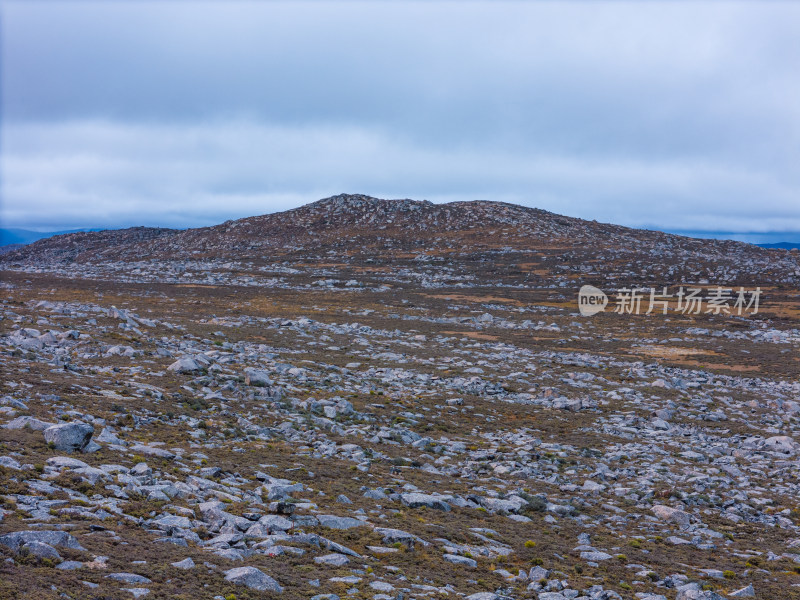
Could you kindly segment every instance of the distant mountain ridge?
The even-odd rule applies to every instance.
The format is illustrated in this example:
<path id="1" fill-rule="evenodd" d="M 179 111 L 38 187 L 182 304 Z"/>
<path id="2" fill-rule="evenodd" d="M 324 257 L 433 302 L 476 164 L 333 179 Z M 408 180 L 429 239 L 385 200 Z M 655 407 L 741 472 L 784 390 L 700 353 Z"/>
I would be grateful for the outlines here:
<path id="1" fill-rule="evenodd" d="M 23 229 L 11 228 L 0 228 L 0 247 L 4 246 L 20 244 L 27 244 L 57 235 L 61 235 L 73 233 L 101 231 L 103 228 L 87 228 L 58 231 L 41 232 Z"/>
<path id="2" fill-rule="evenodd" d="M 72 263 L 79 260 L 80 256 L 91 256 L 98 252 L 118 252 L 119 260 L 133 259 L 133 255 L 125 251 L 125 247 L 166 235 L 176 233 L 181 230 L 141 227 L 115 230 L 96 230 L 56 235 L 38 240 L 30 244 L 24 245 L 0 255 L 0 261 L 45 264 Z"/>
<path id="3" fill-rule="evenodd" d="M 778 243 L 771 243 L 755 244 L 758 246 L 763 248 L 774 249 L 800 249 L 800 243 L 794 242 L 780 242 Z"/>

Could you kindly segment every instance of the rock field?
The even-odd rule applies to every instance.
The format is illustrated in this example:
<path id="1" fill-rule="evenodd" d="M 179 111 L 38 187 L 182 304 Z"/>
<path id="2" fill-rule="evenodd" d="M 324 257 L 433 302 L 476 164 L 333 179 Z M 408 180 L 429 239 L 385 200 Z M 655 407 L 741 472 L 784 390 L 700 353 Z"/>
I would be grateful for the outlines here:
<path id="1" fill-rule="evenodd" d="M 59 236 L 2 255 L 0 321 L 0 598 L 373 599 L 700 600 L 750 597 L 771 600 L 800 597 L 800 253 L 588 224 L 537 211 L 521 220 L 512 206 L 478 203 L 472 218 L 498 227 L 484 235 L 430 203 L 383 204 L 361 196 L 342 196 L 283 214 L 288 232 L 305 213 L 304 232 L 269 246 L 266 235 L 225 236 L 274 215 L 185 232 L 162 230 Z M 577 289 L 582 285 L 759 285 L 766 291 L 757 315 L 621 315 L 608 311 L 586 319 L 577 313 Z M 356 229 L 384 231 L 384 238 L 358 237 Z"/>

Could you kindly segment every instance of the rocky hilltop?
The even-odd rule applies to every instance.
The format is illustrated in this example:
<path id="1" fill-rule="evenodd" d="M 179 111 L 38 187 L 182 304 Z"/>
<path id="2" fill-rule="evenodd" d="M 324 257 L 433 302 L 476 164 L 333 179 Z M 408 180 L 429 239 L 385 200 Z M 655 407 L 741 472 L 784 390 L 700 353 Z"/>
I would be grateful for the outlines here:
<path id="1" fill-rule="evenodd" d="M 634 250 L 660 246 L 663 250 L 722 253 L 735 249 L 757 256 L 768 256 L 767 252 L 751 245 L 728 241 L 694 239 L 655 231 L 640 230 L 568 217 L 529 207 L 492 201 L 476 201 L 435 204 L 428 201 L 379 199 L 359 194 L 341 194 L 286 211 L 230 221 L 211 227 L 182 230 L 135 227 L 129 229 L 60 235 L 33 243 L 3 259 L 23 262 L 124 260 L 137 253 L 144 258 L 190 257 L 255 259 L 264 257 L 259 250 L 281 251 L 288 248 L 295 251 L 319 249 L 330 247 L 357 253 L 383 248 L 423 251 L 434 248 L 440 251 L 498 247 L 533 250 L 555 244 L 570 248 L 592 243 L 603 247 L 614 244 Z"/>
<path id="2" fill-rule="evenodd" d="M 232 272 L 257 274 L 275 262 L 302 260 L 305 265 L 348 265 L 347 270 L 362 270 L 363 265 L 386 266 L 394 273 L 403 268 L 418 269 L 421 263 L 433 262 L 442 275 L 442 260 L 459 276 L 478 276 L 493 284 L 512 285 L 554 277 L 563 281 L 580 276 L 593 276 L 617 282 L 660 284 L 678 280 L 714 283 L 715 279 L 731 284 L 798 284 L 800 280 L 800 253 L 781 250 L 768 250 L 740 242 L 697 239 L 582 220 L 512 204 L 484 201 L 435 204 L 427 201 L 378 199 L 363 195 L 340 194 L 287 211 L 230 221 L 215 226 L 183 230 L 142 228 L 60 235 L 36 242 L 0 256 L 0 265 L 8 268 L 56 270 L 82 276 L 96 276 L 104 272 L 125 270 L 166 282 L 199 268 L 214 281 L 229 281 Z"/>
<path id="3" fill-rule="evenodd" d="M 426 201 L 378 199 L 363 195 L 341 194 L 283 212 L 230 221 L 211 227 L 183 230 L 173 230 L 137 228 L 94 234 L 61 235 L 29 245 L 4 259 L 27 263 L 68 262 L 88 262 L 102 260 L 123 260 L 135 254 L 143 258 L 186 258 L 191 257 L 253 259 L 263 258 L 265 252 L 276 253 L 331 248 L 357 253 L 385 249 L 422 250 L 432 248 L 440 250 L 457 249 L 475 244 L 490 247 L 499 243 L 528 249 L 547 242 L 572 242 L 591 237 L 598 239 L 629 235 L 632 230 L 588 222 L 517 205 L 484 201 L 436 204 Z"/>

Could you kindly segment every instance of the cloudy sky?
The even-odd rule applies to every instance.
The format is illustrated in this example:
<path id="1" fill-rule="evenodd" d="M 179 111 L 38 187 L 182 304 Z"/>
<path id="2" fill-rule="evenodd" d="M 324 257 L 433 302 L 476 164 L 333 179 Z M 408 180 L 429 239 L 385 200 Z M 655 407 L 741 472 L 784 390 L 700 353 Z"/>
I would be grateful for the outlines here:
<path id="1" fill-rule="evenodd" d="M 0 189 L 2 226 L 46 230 L 137 225 L 196 226 L 285 209 L 341 192 L 361 192 L 380 197 L 427 199 L 437 202 L 478 199 L 510 201 L 582 218 L 669 230 L 769 233 L 788 238 L 800 230 L 800 2 L 461 2 L 256 2 L 41 2 L 0 0 L 1 54 Z"/>

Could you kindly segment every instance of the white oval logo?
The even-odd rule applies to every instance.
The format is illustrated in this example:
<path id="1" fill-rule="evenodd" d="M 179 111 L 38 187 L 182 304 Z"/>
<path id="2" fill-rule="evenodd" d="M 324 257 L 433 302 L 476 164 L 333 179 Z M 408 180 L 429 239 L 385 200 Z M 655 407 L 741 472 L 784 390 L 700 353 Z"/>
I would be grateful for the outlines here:
<path id="1" fill-rule="evenodd" d="M 580 288 L 578 296 L 579 311 L 582 316 L 591 316 L 604 310 L 608 303 L 608 297 L 602 290 L 590 285 L 585 285 Z"/>

